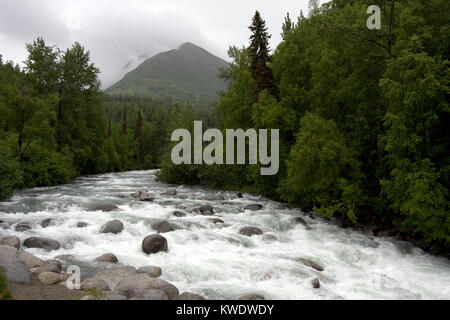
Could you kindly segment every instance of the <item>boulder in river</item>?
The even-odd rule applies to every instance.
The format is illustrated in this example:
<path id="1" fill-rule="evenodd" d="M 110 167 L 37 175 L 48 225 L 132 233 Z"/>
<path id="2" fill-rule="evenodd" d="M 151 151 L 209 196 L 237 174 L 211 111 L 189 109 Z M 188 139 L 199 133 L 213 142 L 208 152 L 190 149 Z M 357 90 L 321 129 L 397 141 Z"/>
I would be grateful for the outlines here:
<path id="1" fill-rule="evenodd" d="M 263 295 L 255 294 L 247 294 L 249 295 L 245 295 L 239 298 L 239 300 L 248 300 L 246 301 L 255 300 L 265 300 L 265 297 Z"/>
<path id="2" fill-rule="evenodd" d="M 96 211 L 109 212 L 115 211 L 119 209 L 116 205 L 107 204 L 105 205 L 99 205 L 93 208 L 92 211 Z"/>
<path id="3" fill-rule="evenodd" d="M 20 262 L 12 262 L 14 263 L 0 264 L 0 267 L 4 270 L 7 281 L 14 283 L 22 284 L 26 284 L 27 285 L 31 284 L 31 279 L 30 272 L 28 268 L 24 263 Z"/>
<path id="4" fill-rule="evenodd" d="M 250 204 L 246 206 L 245 206 L 244 210 L 257 211 L 262 209 L 264 207 L 260 204 Z"/>
<path id="5" fill-rule="evenodd" d="M 175 230 L 170 224 L 169 222 L 165 221 L 161 221 L 156 223 L 151 226 L 159 233 L 166 233 L 171 232 Z"/>
<path id="6" fill-rule="evenodd" d="M 239 192 L 235 195 L 239 198 L 243 198 L 243 196 L 242 192 Z"/>
<path id="7" fill-rule="evenodd" d="M 54 219 L 50 218 L 49 218 L 47 219 L 46 219 L 41 222 L 41 226 L 44 228 L 46 228 L 50 226 L 54 226 L 56 223 Z"/>
<path id="8" fill-rule="evenodd" d="M 67 254 L 62 254 L 64 255 L 59 255 L 54 257 L 54 259 L 59 260 L 65 261 L 67 260 L 71 260 L 75 257 L 73 255 Z"/>
<path id="9" fill-rule="evenodd" d="M 160 267 L 154 266 L 143 266 L 145 267 L 140 267 L 138 270 L 139 273 L 143 273 L 148 275 L 153 278 L 157 278 L 161 276 L 162 272 L 162 270 Z"/>
<path id="10" fill-rule="evenodd" d="M 177 191 L 176 189 L 172 189 L 170 190 L 169 190 L 163 193 L 160 194 L 163 196 L 173 196 L 177 195 Z"/>
<path id="11" fill-rule="evenodd" d="M 187 214 L 186 213 L 182 211 L 176 210 L 177 211 L 173 211 L 172 214 L 173 215 L 176 217 L 185 217 Z"/>
<path id="12" fill-rule="evenodd" d="M 224 222 L 224 221 L 218 218 L 209 218 L 208 220 L 213 223 L 216 224 L 223 224 Z"/>
<path id="13" fill-rule="evenodd" d="M 131 276 L 121 280 L 117 285 L 115 291 L 130 298 L 143 293 L 148 290 L 153 289 L 158 289 L 163 291 L 167 295 L 170 300 L 174 300 L 179 295 L 179 291 L 175 286 L 168 282 L 164 280 L 152 278 L 146 274 L 136 274 L 138 275 Z"/>
<path id="14" fill-rule="evenodd" d="M 306 266 L 310 267 L 318 271 L 324 271 L 324 268 L 316 263 L 313 262 L 307 259 L 301 258 L 299 258 L 298 261 L 299 261 Z"/>
<path id="15" fill-rule="evenodd" d="M 116 263 L 118 262 L 118 258 L 112 253 L 107 253 L 103 255 L 96 258 L 95 261 L 100 262 Z"/>
<path id="16" fill-rule="evenodd" d="M 207 300 L 202 296 L 194 293 L 188 292 L 184 292 L 176 298 L 174 299 L 177 300 L 192 301 L 203 300 Z"/>
<path id="17" fill-rule="evenodd" d="M 90 289 L 94 289 L 94 288 L 100 291 L 108 291 L 109 289 L 109 287 L 107 283 L 103 280 L 95 277 L 96 278 L 90 278 L 83 281 L 82 280 L 81 287 L 82 289 L 86 290 Z"/>
<path id="18" fill-rule="evenodd" d="M 320 288 L 321 284 L 320 286 L 320 280 L 317 278 L 316 278 L 312 280 L 311 285 L 312 283 L 313 288 L 317 289 Z"/>
<path id="19" fill-rule="evenodd" d="M 133 194 L 132 193 L 132 197 L 139 200 L 143 202 L 153 202 L 154 200 L 154 198 L 148 193 L 144 191 L 138 191 Z"/>
<path id="20" fill-rule="evenodd" d="M 165 238 L 159 234 L 154 234 L 149 236 L 148 236 L 144 239 L 142 243 L 142 247 L 143 251 L 147 254 L 152 254 L 160 252 L 167 252 L 168 250 L 168 244 L 166 238 Z"/>
<path id="21" fill-rule="evenodd" d="M 60 245 L 58 241 L 52 239 L 35 237 L 30 237 L 32 238 L 28 238 L 24 241 L 23 245 L 28 248 L 39 248 L 44 249 L 48 251 L 56 250 L 60 249 Z"/>
<path id="22" fill-rule="evenodd" d="M 81 221 L 77 223 L 76 226 L 78 228 L 84 228 L 88 227 L 88 223 Z"/>
<path id="23" fill-rule="evenodd" d="M 278 240 L 276 236 L 276 235 L 268 233 L 267 233 L 263 235 L 263 241 L 267 243 L 270 243 Z"/>
<path id="24" fill-rule="evenodd" d="M 106 224 L 102 226 L 99 232 L 102 233 L 109 233 L 116 234 L 121 233 L 124 228 L 123 223 L 119 220 L 113 220 L 106 223 Z"/>
<path id="25" fill-rule="evenodd" d="M 8 236 L 0 238 L 0 245 L 7 245 L 13 247 L 17 249 L 20 249 L 20 238 L 15 236 Z"/>
<path id="26" fill-rule="evenodd" d="M 239 234 L 250 237 L 254 235 L 262 235 L 263 233 L 264 232 L 260 229 L 255 227 L 245 227 L 240 229 Z"/>
<path id="27" fill-rule="evenodd" d="M 62 266 L 60 262 L 56 260 L 47 260 L 49 261 L 45 261 L 43 266 L 36 268 L 35 267 L 32 271 L 33 274 L 39 274 L 45 272 L 61 273 L 62 269 Z"/>
<path id="28" fill-rule="evenodd" d="M 225 199 L 225 197 L 224 196 L 220 194 L 215 194 L 217 195 L 208 195 L 202 196 L 198 198 L 199 200 L 216 201 L 224 201 Z"/>
<path id="29" fill-rule="evenodd" d="M 15 231 L 19 232 L 23 232 L 28 231 L 32 229 L 32 224 L 29 222 L 19 222 L 15 227 Z"/>
<path id="30" fill-rule="evenodd" d="M 305 228 L 307 230 L 312 230 L 312 229 L 302 217 L 295 217 L 293 221 L 296 224 L 302 224 Z"/>
<path id="31" fill-rule="evenodd" d="M 210 205 L 203 205 L 205 206 L 198 207 L 193 209 L 194 212 L 199 213 L 202 215 L 214 215 L 214 208 Z"/>

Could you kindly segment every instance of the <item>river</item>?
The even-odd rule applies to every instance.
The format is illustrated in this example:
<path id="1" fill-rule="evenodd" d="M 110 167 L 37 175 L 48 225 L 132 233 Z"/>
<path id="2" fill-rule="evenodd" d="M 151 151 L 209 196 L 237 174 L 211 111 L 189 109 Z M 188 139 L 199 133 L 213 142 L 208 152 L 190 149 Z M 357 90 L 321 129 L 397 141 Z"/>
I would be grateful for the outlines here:
<path id="1" fill-rule="evenodd" d="M 356 231 L 340 228 L 333 223 L 303 213 L 297 209 L 288 209 L 283 204 L 246 193 L 241 199 L 233 192 L 218 191 L 205 188 L 170 185 L 158 182 L 153 171 L 138 171 L 82 177 L 67 185 L 18 191 L 9 201 L 0 203 L 0 219 L 12 225 L 10 229 L 0 230 L 0 235 L 16 235 L 23 240 L 28 237 L 43 237 L 59 240 L 62 249 L 49 252 L 39 249 L 25 249 L 40 258 L 51 259 L 57 255 L 70 254 L 81 264 L 87 265 L 100 255 L 111 252 L 117 256 L 120 263 L 137 267 L 152 265 L 159 266 L 163 269 L 162 278 L 172 283 L 182 291 L 198 293 L 209 299 L 235 299 L 246 294 L 259 293 L 270 299 L 450 299 L 450 263 L 446 258 L 432 256 L 406 243 L 387 238 L 373 238 Z M 141 243 L 145 236 L 155 233 L 151 225 L 162 220 L 167 220 L 175 227 L 175 231 L 163 234 L 168 241 L 169 251 L 148 256 L 142 252 Z M 184 217 L 177 217 L 172 214 L 177 207 L 187 210 L 203 204 L 211 204 L 217 212 L 213 217 L 223 220 L 224 224 L 215 224 L 208 219 L 212 217 L 189 213 Z M 256 227 L 277 237 L 277 241 L 266 242 L 261 235 L 247 237 L 239 234 L 240 229 L 247 226 Z M 99 230 L 103 224 L 114 219 L 122 221 L 125 229 L 119 234 L 100 234 Z M 140 202 L 130 196 L 138 190 L 146 190 L 155 198 L 155 202 Z M 31 222 L 34 228 L 25 232 L 15 232 L 14 224 L 21 221 Z M 115 204 L 120 209 L 112 212 L 91 211 L 94 207 L 103 204 Z M 324 267 L 321 273 L 299 262 L 301 258 L 310 260 Z M 301 216 L 313 229 L 308 231 L 302 224 L 292 223 L 295 216 Z M 244 206 L 255 203 L 264 205 L 261 211 L 244 210 Z M 44 228 L 39 224 L 48 217 L 56 220 L 54 225 Z M 310 283 L 315 277 L 320 279 L 321 289 L 314 289 Z M 219 195 L 226 199 L 207 201 L 205 197 Z M 88 228 L 75 228 L 79 221 L 88 222 Z M 160 194 L 177 188 L 177 195 L 169 196 Z"/>

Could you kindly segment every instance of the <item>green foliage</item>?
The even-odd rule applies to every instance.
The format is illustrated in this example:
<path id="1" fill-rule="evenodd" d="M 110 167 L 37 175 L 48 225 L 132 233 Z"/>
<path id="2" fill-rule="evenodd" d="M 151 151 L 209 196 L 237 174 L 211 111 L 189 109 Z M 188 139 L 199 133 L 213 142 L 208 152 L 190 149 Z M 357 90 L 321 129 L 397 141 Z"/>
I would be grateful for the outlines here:
<path id="1" fill-rule="evenodd" d="M 21 186 L 23 182 L 22 171 L 21 173 L 19 164 L 16 159 L 14 159 L 9 151 L 5 145 L 0 140 L 0 200 L 6 199 L 12 196 L 14 189 Z"/>
<path id="2" fill-rule="evenodd" d="M 331 216 L 337 212 L 345 213 L 354 221 L 357 207 L 364 203 L 364 195 L 361 185 L 361 178 L 360 165 L 353 150 L 346 145 L 345 139 L 333 120 L 325 120 L 316 115 L 309 113 L 301 121 L 301 128 L 298 134 L 296 143 L 293 147 L 288 162 L 288 174 L 283 188 L 283 199 L 293 202 L 297 202 L 307 209 L 315 208 L 315 212 L 324 216 Z"/>
<path id="3" fill-rule="evenodd" d="M 0 301 L 3 300 L 14 300 L 14 298 L 10 292 L 9 291 L 7 286 L 7 282 L 6 277 L 2 268 L 0 268 Z"/>

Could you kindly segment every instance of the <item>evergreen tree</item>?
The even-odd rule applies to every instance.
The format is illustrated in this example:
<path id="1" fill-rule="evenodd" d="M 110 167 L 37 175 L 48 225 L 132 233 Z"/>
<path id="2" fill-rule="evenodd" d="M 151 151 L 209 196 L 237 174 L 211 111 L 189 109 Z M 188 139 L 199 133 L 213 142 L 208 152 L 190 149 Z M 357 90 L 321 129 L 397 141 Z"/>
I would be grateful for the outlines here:
<path id="1" fill-rule="evenodd" d="M 126 135 L 127 133 L 127 107 L 125 104 L 123 108 L 122 119 L 122 135 Z"/>
<path id="2" fill-rule="evenodd" d="M 254 95 L 254 101 L 257 101 L 261 91 L 268 90 L 272 95 L 275 92 L 273 75 L 269 65 L 271 60 L 269 42 L 271 35 L 268 34 L 265 21 L 261 18 L 260 13 L 256 11 L 249 28 L 252 33 L 250 37 L 251 43 L 250 42 L 249 52 L 251 60 L 251 70 L 253 78 L 255 82 Z"/>
<path id="3" fill-rule="evenodd" d="M 289 13 L 286 14 L 285 20 L 282 26 L 282 31 L 281 35 L 283 40 L 286 40 L 287 37 L 292 31 L 295 27 L 295 25 L 291 20 Z"/>

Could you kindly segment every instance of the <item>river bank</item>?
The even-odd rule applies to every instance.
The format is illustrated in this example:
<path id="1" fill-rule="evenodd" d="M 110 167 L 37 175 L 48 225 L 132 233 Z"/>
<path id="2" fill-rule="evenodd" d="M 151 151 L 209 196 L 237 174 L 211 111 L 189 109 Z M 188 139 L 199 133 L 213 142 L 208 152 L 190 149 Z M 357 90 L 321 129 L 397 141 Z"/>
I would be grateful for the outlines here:
<path id="1" fill-rule="evenodd" d="M 153 170 L 83 177 L 70 184 L 56 187 L 22 190 L 7 202 L 0 203 L 0 218 L 8 227 L 0 232 L 0 237 L 9 236 L 18 237 L 23 250 L 43 260 L 54 260 L 55 256 L 72 255 L 72 263 L 82 266 L 83 280 L 96 277 L 92 267 L 98 257 L 108 253 L 114 254 L 119 262 L 114 267 L 128 267 L 138 270 L 143 267 L 156 266 L 161 268 L 163 274 L 157 279 L 163 279 L 178 289 L 179 293 L 190 292 L 208 299 L 236 299 L 248 295 L 260 295 L 270 299 L 438 299 L 450 296 L 450 262 L 444 258 L 432 256 L 404 241 L 399 241 L 390 236 L 378 237 L 338 226 L 337 221 L 328 221 L 272 200 L 246 193 L 213 190 L 197 186 L 167 185 L 156 180 Z M 167 240 L 167 251 L 148 254 L 143 250 L 143 240 L 157 232 Z M 31 237 L 47 238 L 57 241 L 61 247 L 51 251 L 40 248 L 24 247 L 25 241 Z M 109 222 L 119 220 L 123 228 L 117 233 L 101 233 Z M 108 227 L 116 228 L 114 223 Z"/>

